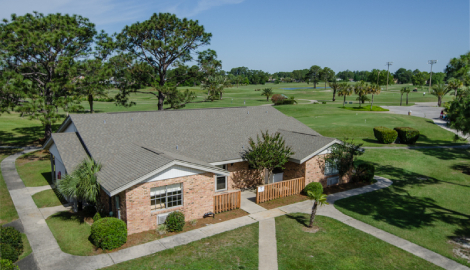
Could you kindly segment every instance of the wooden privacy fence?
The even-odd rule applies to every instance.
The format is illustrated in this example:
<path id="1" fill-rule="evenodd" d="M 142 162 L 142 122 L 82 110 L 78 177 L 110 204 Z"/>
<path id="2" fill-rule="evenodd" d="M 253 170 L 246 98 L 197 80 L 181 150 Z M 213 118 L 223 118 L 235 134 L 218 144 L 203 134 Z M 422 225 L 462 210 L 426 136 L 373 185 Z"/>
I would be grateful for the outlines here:
<path id="1" fill-rule="evenodd" d="M 218 194 L 214 196 L 214 212 L 215 214 L 223 212 L 240 208 L 241 198 L 241 191 L 239 190 L 237 191 L 236 191 L 225 193 Z"/>
<path id="2" fill-rule="evenodd" d="M 256 193 L 256 202 L 257 204 L 279 198 L 293 195 L 298 194 L 302 191 L 305 186 L 305 177 L 287 180 L 275 183 L 258 186 Z"/>

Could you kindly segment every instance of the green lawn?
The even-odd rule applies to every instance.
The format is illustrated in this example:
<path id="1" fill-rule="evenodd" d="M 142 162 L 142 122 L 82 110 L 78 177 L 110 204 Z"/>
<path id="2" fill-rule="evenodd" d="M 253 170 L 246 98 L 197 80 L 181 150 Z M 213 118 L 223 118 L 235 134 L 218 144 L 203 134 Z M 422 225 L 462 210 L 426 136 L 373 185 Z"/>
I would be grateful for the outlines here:
<path id="1" fill-rule="evenodd" d="M 131 269 L 135 270 L 144 269 L 222 269 L 258 269 L 258 238 L 259 230 L 258 223 L 249 225 L 210 237 L 181 246 L 166 250 L 144 257 L 132 260 L 108 267 L 107 269 Z"/>
<path id="2" fill-rule="evenodd" d="M 367 150 L 360 160 L 370 162 L 376 166 L 376 175 L 388 178 L 394 182 L 389 188 L 341 200 L 335 203 L 336 208 L 347 215 L 398 236 L 464 264 L 470 266 L 467 261 L 453 256 L 453 246 L 448 241 L 456 236 L 470 236 L 470 149 L 420 149 L 418 150 Z"/>
<path id="3" fill-rule="evenodd" d="M 419 117 L 378 112 L 360 112 L 345 110 L 340 106 L 324 104 L 311 104 L 307 105 L 287 106 L 276 107 L 286 115 L 294 117 L 324 136 L 335 137 L 341 139 L 346 138 L 353 139 L 358 143 L 364 143 L 364 146 L 404 146 L 399 144 L 394 144 L 386 145 L 378 143 L 373 134 L 373 128 L 376 126 L 383 126 L 391 128 L 406 126 L 415 128 L 419 130 L 421 135 L 416 145 L 450 145 L 455 144 L 453 141 L 454 134 L 441 128 L 433 123 L 430 119 L 426 119 Z"/>
<path id="4" fill-rule="evenodd" d="M 24 155 L 20 157 L 16 160 L 16 167 L 18 172 L 26 187 L 33 187 L 49 185 L 51 182 L 51 165 L 49 157 L 50 154 L 43 151 L 36 151 Z"/>
<path id="5" fill-rule="evenodd" d="M 361 269 L 442 269 L 437 266 L 370 235 L 330 218 L 322 216 L 316 216 L 315 225 L 321 228 L 317 233 L 306 232 L 302 230 L 308 224 L 310 215 L 304 214 L 292 214 L 276 217 L 276 231 L 278 255 L 278 269 Z"/>
<path id="6" fill-rule="evenodd" d="M 346 106 L 342 109 L 345 109 L 353 111 L 390 111 L 387 109 L 385 109 L 379 106 L 377 106 L 373 105 L 371 110 L 370 104 L 369 106 L 366 104 L 364 104 L 360 107 L 348 107 Z"/>
<path id="7" fill-rule="evenodd" d="M 91 226 L 78 216 L 68 212 L 60 212 L 49 217 L 46 221 L 51 231 L 58 243 L 62 251 L 74 255 L 84 256 L 93 255 L 95 247 L 88 239 L 91 231 Z"/>
<path id="8" fill-rule="evenodd" d="M 318 84 L 318 89 L 313 89 L 313 84 L 299 83 L 283 83 L 281 84 L 252 85 L 228 88 L 224 90 L 223 99 L 211 102 L 205 102 L 206 92 L 199 87 L 180 87 L 179 90 L 189 89 L 196 92 L 197 97 L 194 102 L 186 105 L 186 109 L 199 108 L 228 107 L 241 106 L 255 106 L 272 103 L 263 96 L 261 96 L 261 91 L 255 91 L 255 89 L 261 89 L 269 87 L 273 88 L 274 94 L 284 94 L 288 96 L 294 96 L 301 105 L 309 102 L 308 100 L 326 101 L 330 105 L 338 107 L 342 106 L 343 98 L 336 96 L 336 101 L 332 103 L 332 91 L 329 89 L 323 89 L 323 83 Z M 38 142 L 44 135 L 44 129 L 39 120 L 29 120 L 28 117 L 20 117 L 18 113 L 2 114 L 0 117 L 0 145 L 25 145 Z M 157 100 L 154 95 L 148 94 L 131 94 L 130 101 L 134 101 L 137 105 L 129 108 L 125 108 L 121 106 L 117 106 L 112 102 L 93 102 L 96 113 L 111 112 L 136 111 L 157 110 Z M 378 95 L 374 95 L 374 105 L 379 106 L 385 105 L 390 106 L 398 106 L 400 102 L 400 96 L 399 89 L 405 85 L 393 85 L 389 87 L 389 91 L 383 91 Z M 409 105 L 414 105 L 415 102 L 436 102 L 437 107 L 437 98 L 428 94 L 423 97 L 422 93 L 411 92 L 409 95 Z M 346 97 L 346 101 L 355 103 L 346 105 L 348 107 L 357 107 L 356 95 Z M 59 110 L 63 115 L 64 118 L 59 120 L 53 127 L 53 132 L 58 128 L 65 117 L 65 112 Z M 80 104 L 84 107 L 84 111 L 77 113 L 85 113 L 89 108 L 88 102 L 84 101 Z M 110 90 L 109 96 L 113 97 L 117 94 L 117 90 Z M 444 102 L 452 99 L 451 95 L 444 96 Z M 302 88 L 309 87 L 308 89 L 299 89 L 289 90 L 283 88 Z M 151 89 L 146 89 L 145 92 L 151 92 Z M 370 105 L 366 102 L 365 106 Z"/>
<path id="9" fill-rule="evenodd" d="M 0 170 L 0 225 L 2 225 L 18 219 L 18 215 L 16 210 L 14 206 L 5 182 L 3 177 L 1 173 L 1 167 Z M 20 150 L 16 149 L 0 149 L 0 163 L 5 158 Z"/>
<path id="10" fill-rule="evenodd" d="M 47 190 L 39 192 L 33 195 L 32 197 L 34 201 L 38 208 L 50 207 L 62 205 L 67 203 L 66 199 L 60 193 L 57 189 L 49 189 L 51 190 Z"/>
<path id="11" fill-rule="evenodd" d="M 30 254 L 32 253 L 32 249 L 27 238 L 26 234 L 22 233 L 21 235 L 23 242 L 23 252 L 19 257 L 18 261 L 26 257 Z"/>

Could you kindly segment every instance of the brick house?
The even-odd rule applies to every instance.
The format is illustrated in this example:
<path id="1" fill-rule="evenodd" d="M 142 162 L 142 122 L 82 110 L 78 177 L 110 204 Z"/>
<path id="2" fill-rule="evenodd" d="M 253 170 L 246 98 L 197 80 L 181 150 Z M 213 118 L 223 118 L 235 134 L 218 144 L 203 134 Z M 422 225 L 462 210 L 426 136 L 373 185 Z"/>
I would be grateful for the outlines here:
<path id="1" fill-rule="evenodd" d="M 51 166 L 53 179 L 58 182 L 66 173 L 71 173 L 82 160 L 91 157 L 103 165 L 98 177 L 101 187 L 101 200 L 110 212 L 127 223 L 128 233 L 132 234 L 156 228 L 161 216 L 172 211 L 183 211 L 187 220 L 202 218 L 205 213 L 213 211 L 214 207 L 213 197 L 217 194 L 246 188 L 260 182 L 271 183 L 305 176 L 305 183 L 320 182 L 325 186 L 346 182 L 349 179 L 339 179 L 334 166 L 325 165 L 322 157 L 328 153 L 328 148 L 339 141 L 333 138 L 324 137 L 292 117 L 288 117 L 273 107 L 248 107 L 184 110 L 90 114 L 71 114 L 45 144 L 43 148 L 51 152 Z M 242 159 L 242 155 L 248 148 L 248 140 L 267 130 L 272 133 L 278 131 L 295 153 L 282 171 L 275 171 L 272 179 L 266 179 L 263 173 L 249 168 L 248 163 Z"/>

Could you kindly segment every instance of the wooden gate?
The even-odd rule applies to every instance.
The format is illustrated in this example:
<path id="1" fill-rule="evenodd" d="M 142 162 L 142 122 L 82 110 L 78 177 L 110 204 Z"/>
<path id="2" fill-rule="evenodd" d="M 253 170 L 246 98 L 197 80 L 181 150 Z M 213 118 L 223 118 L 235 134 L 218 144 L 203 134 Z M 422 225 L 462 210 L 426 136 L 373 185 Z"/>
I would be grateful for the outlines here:
<path id="1" fill-rule="evenodd" d="M 235 191 L 218 194 L 214 196 L 214 212 L 215 214 L 223 212 L 240 208 L 241 198 L 241 192 L 242 191 L 239 190 Z"/>
<path id="2" fill-rule="evenodd" d="M 302 191 L 305 186 L 305 177 L 293 179 L 260 186 L 259 185 L 256 191 L 256 202 L 257 204 L 279 198 L 293 195 L 298 194 Z"/>

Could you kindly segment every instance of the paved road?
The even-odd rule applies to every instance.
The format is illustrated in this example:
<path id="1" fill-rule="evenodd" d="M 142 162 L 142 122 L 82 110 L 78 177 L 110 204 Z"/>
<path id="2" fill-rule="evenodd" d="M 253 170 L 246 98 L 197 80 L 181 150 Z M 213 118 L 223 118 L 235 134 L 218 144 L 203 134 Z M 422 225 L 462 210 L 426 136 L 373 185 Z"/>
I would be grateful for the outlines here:
<path id="1" fill-rule="evenodd" d="M 424 102 L 422 103 L 415 103 L 415 105 L 411 106 L 381 106 L 382 108 L 389 109 L 391 113 L 393 113 L 407 115 L 410 110 L 412 116 L 417 116 L 426 118 L 431 119 L 439 119 L 440 113 L 443 108 L 444 107 L 437 107 L 437 102 Z"/>

